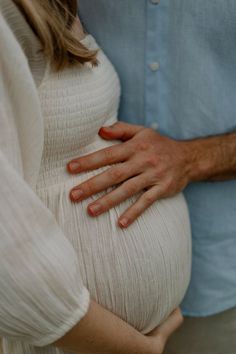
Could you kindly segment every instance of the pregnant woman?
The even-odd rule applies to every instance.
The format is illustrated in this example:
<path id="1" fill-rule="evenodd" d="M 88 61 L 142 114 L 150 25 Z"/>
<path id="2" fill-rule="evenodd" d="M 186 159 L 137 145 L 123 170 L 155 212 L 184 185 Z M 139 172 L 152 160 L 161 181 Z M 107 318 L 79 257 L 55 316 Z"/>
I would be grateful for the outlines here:
<path id="1" fill-rule="evenodd" d="M 190 274 L 191 252 L 190 228 L 187 208 L 182 195 L 155 203 L 127 229 L 117 227 L 117 216 L 134 202 L 133 196 L 97 219 L 89 217 L 85 211 L 88 202 L 93 201 L 94 196 L 78 204 L 70 203 L 69 194 L 72 187 L 104 171 L 107 167 L 71 176 L 66 169 L 68 161 L 114 144 L 99 138 L 98 133 L 101 126 L 116 122 L 120 91 L 119 80 L 115 70 L 92 36 L 84 34 L 79 18 L 75 18 L 77 10 L 76 1 L 58 1 L 0 0 L 2 12 L 22 48 L 17 44 L 13 35 L 2 18 L 1 27 L 1 69 L 2 73 L 1 122 L 2 129 L 0 142 L 1 154 L 1 198 L 0 221 L 1 238 L 0 269 L 0 333 L 3 337 L 3 354 L 54 354 L 74 352 L 87 353 L 160 353 L 160 332 L 165 339 L 178 325 L 180 316 L 176 312 L 163 323 L 180 303 L 188 285 Z M 22 49 L 27 57 L 28 63 L 24 60 Z M 14 52 L 10 49 L 13 42 Z M 7 51 L 13 54 L 7 57 Z M 163 322 L 159 329 L 154 329 Z M 5 41 L 7 29 L 9 33 Z"/>

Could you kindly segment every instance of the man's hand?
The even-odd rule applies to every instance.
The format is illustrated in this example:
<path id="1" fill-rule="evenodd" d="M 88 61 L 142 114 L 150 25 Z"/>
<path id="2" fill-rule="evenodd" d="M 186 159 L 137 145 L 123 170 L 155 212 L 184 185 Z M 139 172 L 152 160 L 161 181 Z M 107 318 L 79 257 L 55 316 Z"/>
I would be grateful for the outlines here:
<path id="1" fill-rule="evenodd" d="M 71 173 L 77 173 L 94 169 L 111 164 L 118 164 L 111 167 L 106 171 L 73 188 L 70 195 L 72 201 L 77 202 L 85 199 L 92 195 L 111 187 L 120 184 L 116 189 L 94 202 L 88 206 L 88 211 L 91 216 L 96 216 L 101 214 L 130 197 L 141 191 L 144 191 L 140 198 L 127 210 L 120 216 L 118 222 L 121 227 L 127 227 L 154 202 L 160 199 L 172 196 L 181 191 L 185 188 L 189 181 L 189 171 L 188 150 L 185 143 L 176 141 L 161 135 L 153 130 L 139 126 L 119 122 L 110 127 L 101 128 L 99 133 L 101 137 L 108 140 L 118 139 L 124 142 L 71 161 L 68 165 L 68 171 Z"/>

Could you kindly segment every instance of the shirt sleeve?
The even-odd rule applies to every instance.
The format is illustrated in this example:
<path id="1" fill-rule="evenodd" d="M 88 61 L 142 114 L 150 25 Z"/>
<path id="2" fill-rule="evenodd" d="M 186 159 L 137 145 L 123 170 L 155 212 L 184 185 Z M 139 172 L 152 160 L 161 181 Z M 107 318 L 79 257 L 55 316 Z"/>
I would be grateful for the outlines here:
<path id="1" fill-rule="evenodd" d="M 83 286 L 77 256 L 71 244 L 62 233 L 53 216 L 23 179 L 7 160 L 5 155 L 0 150 L 0 336 L 24 341 L 36 346 L 44 346 L 52 343 L 61 337 L 78 323 L 87 312 L 90 300 L 88 290 Z"/>

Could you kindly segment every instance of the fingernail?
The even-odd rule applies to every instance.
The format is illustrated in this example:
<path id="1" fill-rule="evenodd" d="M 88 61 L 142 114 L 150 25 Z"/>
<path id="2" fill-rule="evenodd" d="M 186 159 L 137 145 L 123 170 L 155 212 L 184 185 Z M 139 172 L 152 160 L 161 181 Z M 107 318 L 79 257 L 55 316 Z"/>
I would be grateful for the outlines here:
<path id="1" fill-rule="evenodd" d="M 123 227 L 127 227 L 128 226 L 130 221 L 129 220 L 129 219 L 125 217 L 126 218 L 123 218 L 119 220 L 119 224 Z"/>
<path id="2" fill-rule="evenodd" d="M 78 189 L 75 189 L 71 191 L 71 196 L 74 201 L 78 201 L 83 195 L 84 194 L 82 190 Z"/>
<path id="3" fill-rule="evenodd" d="M 77 162 L 70 162 L 68 165 L 69 171 L 72 172 L 78 171 L 79 167 L 80 169 L 80 164 Z"/>
<path id="4" fill-rule="evenodd" d="M 93 213 L 91 214 L 95 216 L 98 215 L 102 210 L 102 208 L 100 204 L 95 204 L 93 205 L 92 205 L 88 207 L 90 212 Z"/>
<path id="5" fill-rule="evenodd" d="M 104 130 L 111 129 L 113 128 L 113 126 L 104 126 L 100 129 L 106 129 Z"/>

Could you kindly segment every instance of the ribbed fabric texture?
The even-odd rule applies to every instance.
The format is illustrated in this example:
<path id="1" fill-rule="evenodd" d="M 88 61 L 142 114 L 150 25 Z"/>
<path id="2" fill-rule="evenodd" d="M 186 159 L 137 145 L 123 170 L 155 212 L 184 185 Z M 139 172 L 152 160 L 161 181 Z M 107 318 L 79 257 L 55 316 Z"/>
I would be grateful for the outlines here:
<path id="1" fill-rule="evenodd" d="M 66 352 L 47 344 L 53 342 L 79 321 L 86 312 L 90 296 L 106 308 L 110 310 L 142 332 L 147 333 L 163 321 L 180 302 L 186 290 L 190 278 L 191 249 L 190 228 L 187 208 L 182 195 L 155 203 L 126 231 L 117 227 L 117 217 L 134 202 L 138 195 L 130 199 L 98 218 L 90 218 L 86 213 L 86 205 L 104 192 L 81 203 L 72 204 L 68 196 L 71 188 L 85 180 L 105 170 L 105 168 L 71 177 L 66 170 L 66 163 L 71 159 L 105 147 L 112 144 L 99 138 L 97 134 L 100 126 L 116 122 L 120 93 L 119 80 L 113 67 L 102 51 L 98 53 L 99 67 L 93 68 L 89 65 L 53 73 L 48 65 L 40 80 L 38 90 L 44 121 L 44 143 L 40 169 L 35 191 L 43 203 L 39 201 L 34 193 L 23 181 L 19 181 L 2 156 L 1 165 L 5 166 L 5 174 L 1 179 L 1 185 L 6 185 L 1 198 L 7 201 L 1 212 L 1 239 L 5 241 L 1 256 L 0 299 L 1 307 L 0 333 L 6 337 L 3 341 L 4 354 L 61 354 Z M 87 36 L 83 43 L 88 47 L 97 49 L 97 44 L 91 36 Z M 14 215 L 14 222 L 9 222 L 9 215 Z M 18 202 L 12 200 L 16 194 Z"/>
<path id="2" fill-rule="evenodd" d="M 139 197 L 134 197 L 103 215 L 95 219 L 87 216 L 86 205 L 105 193 L 100 193 L 81 203 L 72 204 L 69 199 L 69 192 L 72 187 L 102 172 L 105 168 L 71 177 L 66 170 L 66 163 L 72 159 L 111 145 L 111 143 L 100 139 L 97 134 L 100 127 L 116 121 L 120 94 L 119 83 L 115 70 L 102 51 L 98 54 L 99 67 L 91 69 L 89 65 L 82 68 L 67 69 L 58 74 L 52 73 L 48 67 L 39 89 L 39 94 L 43 111 L 45 128 L 44 149 L 37 187 L 37 193 L 45 204 L 55 216 L 59 224 L 77 252 L 83 281 L 90 292 L 92 298 L 144 333 L 148 333 L 162 321 L 180 302 L 188 285 L 190 269 L 190 232 L 187 209 L 182 195 L 156 203 L 127 230 L 120 230 L 117 225 L 117 217 Z M 91 36 L 87 36 L 83 43 L 89 48 L 97 50 L 97 44 Z"/>

